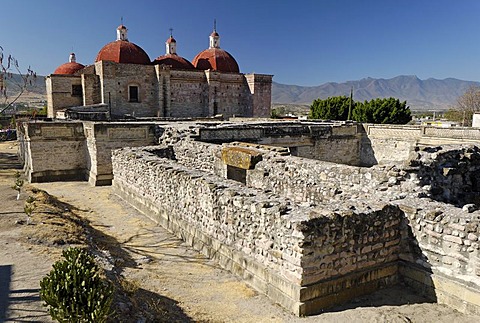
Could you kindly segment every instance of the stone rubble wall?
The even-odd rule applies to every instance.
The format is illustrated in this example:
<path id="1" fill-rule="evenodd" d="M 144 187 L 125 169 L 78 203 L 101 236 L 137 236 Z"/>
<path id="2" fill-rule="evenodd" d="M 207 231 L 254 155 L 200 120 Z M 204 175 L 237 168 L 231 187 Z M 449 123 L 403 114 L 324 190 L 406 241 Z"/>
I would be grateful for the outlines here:
<path id="1" fill-rule="evenodd" d="M 475 211 L 474 207 L 459 208 L 443 203 L 432 201 L 428 198 L 414 199 L 407 199 L 395 202 L 404 212 L 409 224 L 410 235 L 403 240 L 400 255 L 403 265 L 400 269 L 402 279 L 417 291 L 442 304 L 446 304 L 464 313 L 480 314 L 480 211 Z"/>
<path id="2" fill-rule="evenodd" d="M 361 165 L 368 166 L 379 164 L 389 164 L 394 163 L 398 165 L 403 163 L 408 160 L 413 149 L 418 146 L 453 145 L 472 144 L 479 145 L 480 141 L 480 129 L 468 127 L 449 127 L 449 128 L 429 126 L 391 125 L 367 124 L 363 124 L 364 133 L 361 144 L 360 153 Z"/>
<path id="3" fill-rule="evenodd" d="M 420 148 L 412 154 L 410 165 L 401 168 L 393 166 L 377 166 L 365 168 L 321 162 L 279 154 L 275 147 L 238 143 L 218 145 L 181 140 L 171 146 L 178 163 L 227 178 L 221 171 L 221 151 L 229 147 L 247 147 L 262 153 L 262 160 L 256 164 L 254 169 L 247 170 L 247 186 L 290 199 L 293 206 L 298 204 L 309 207 L 309 220 L 296 225 L 303 235 L 301 248 L 297 247 L 290 252 L 294 260 L 301 252 L 302 284 L 310 286 L 309 291 L 303 291 L 301 299 L 308 312 L 326 305 L 325 297 L 321 297 L 317 289 L 325 288 L 325 280 L 332 279 L 337 283 L 327 287 L 339 294 L 345 289 L 345 284 L 340 277 L 357 274 L 366 269 L 384 265 L 382 273 L 377 273 L 376 280 L 383 275 L 388 284 L 397 281 L 396 270 L 387 264 L 399 263 L 401 279 L 433 299 L 467 313 L 479 313 L 480 266 L 479 247 L 480 228 L 479 224 L 480 212 L 471 213 L 478 207 L 474 204 L 466 204 L 463 209 L 431 200 L 437 196 L 440 202 L 460 202 L 455 196 L 466 196 L 465 191 L 471 192 L 471 178 L 477 174 L 480 152 L 476 147 L 452 148 Z M 401 211 L 390 206 L 376 207 L 362 214 L 361 208 L 371 207 L 377 203 L 400 205 Z M 431 183 L 450 188 L 449 200 L 442 199 L 442 193 Z M 200 160 L 208 160 L 208 165 L 203 164 Z"/>
<path id="4" fill-rule="evenodd" d="M 418 147 L 411 155 L 409 164 L 416 172 L 418 179 L 418 185 L 424 186 L 427 196 L 435 200 L 456 205 L 461 207 L 466 204 L 473 204 L 480 205 L 480 149 L 476 146 L 452 147 L 446 146 L 438 147 Z"/>
<path id="5" fill-rule="evenodd" d="M 372 127 L 369 145 L 371 149 L 381 143 L 390 156 L 396 147 L 401 147 L 402 160 L 393 165 L 377 165 L 369 168 L 350 166 L 286 155 L 289 151 L 284 148 L 242 143 L 214 144 L 195 140 L 206 139 L 215 143 L 218 135 L 233 140 L 239 128 L 245 138 L 267 133 L 287 138 L 307 130 L 317 135 L 315 140 L 325 140 L 330 130 L 324 127 L 301 127 L 285 129 L 254 127 L 220 127 L 217 134 L 207 121 L 200 126 L 190 123 L 169 124 L 137 123 L 55 122 L 31 122 L 19 127 L 20 152 L 30 181 L 61 180 L 88 177 L 93 184 L 109 184 L 113 170 L 115 192 L 163 225 L 285 307 L 299 315 L 314 314 L 331 306 L 402 280 L 441 303 L 445 303 L 463 312 L 480 314 L 480 265 L 479 242 L 480 232 L 479 190 L 480 150 L 476 147 L 425 147 L 427 129 L 405 127 L 405 140 L 400 139 L 400 127 Z M 245 175 L 245 185 L 229 179 L 228 166 L 237 166 Z M 358 134 L 348 125 L 339 136 L 358 141 Z M 161 145 L 144 148 L 118 148 L 154 144 L 157 140 Z M 477 133 L 453 130 L 454 134 L 473 136 Z M 388 156 L 386 151 L 369 157 Z M 438 136 L 427 140 L 444 140 Z M 244 156 L 253 156 L 244 163 Z M 434 134 L 441 137 L 441 130 Z"/>
<path id="6" fill-rule="evenodd" d="M 183 153 L 192 154 L 191 147 L 176 145 L 169 147 L 126 148 L 113 151 L 114 191 L 164 226 L 176 233 L 196 248 L 219 261 L 221 265 L 244 278 L 255 287 L 285 307 L 300 315 L 317 313 L 339 302 L 396 282 L 398 267 L 396 263 L 401 234 L 399 224 L 403 214 L 398 207 L 383 204 L 367 208 L 360 203 L 337 205 L 333 202 L 316 207 L 299 205 L 272 192 L 262 192 L 233 181 L 224 179 L 210 172 L 201 170 L 201 165 L 197 163 L 195 169 L 185 158 L 186 166 L 177 161 Z M 200 149 L 208 156 L 207 149 Z"/>

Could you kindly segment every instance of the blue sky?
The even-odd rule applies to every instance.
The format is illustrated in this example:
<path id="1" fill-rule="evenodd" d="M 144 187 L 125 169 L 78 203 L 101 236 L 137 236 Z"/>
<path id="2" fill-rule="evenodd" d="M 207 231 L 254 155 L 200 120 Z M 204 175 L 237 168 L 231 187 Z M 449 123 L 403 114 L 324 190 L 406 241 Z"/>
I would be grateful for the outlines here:
<path id="1" fill-rule="evenodd" d="M 74 1 L 56 0 L 0 0 L 0 44 L 6 54 L 13 54 L 25 69 L 29 64 L 39 75 L 51 74 L 57 66 L 67 61 L 72 48 L 77 56 L 77 61 L 85 65 L 93 63 L 98 52 L 108 42 L 115 40 L 117 27 L 122 18 L 129 31 L 129 40 L 142 47 L 152 59 L 165 53 L 165 41 L 169 35 L 169 28 L 174 28 L 173 34 L 177 41 L 177 53 L 191 61 L 197 53 L 208 47 L 208 37 L 213 27 L 213 20 L 217 18 L 217 30 L 221 37 L 221 46 L 235 57 L 242 72 L 274 74 L 274 81 L 281 83 L 313 86 L 328 82 L 341 82 L 369 77 L 390 78 L 399 75 L 417 75 L 420 79 L 434 78 L 441 79 L 451 77 L 480 82 L 480 0 L 255 0 L 221 0 L 217 1 L 199 0 L 166 1 L 156 0 L 117 1 L 85 0 Z"/>

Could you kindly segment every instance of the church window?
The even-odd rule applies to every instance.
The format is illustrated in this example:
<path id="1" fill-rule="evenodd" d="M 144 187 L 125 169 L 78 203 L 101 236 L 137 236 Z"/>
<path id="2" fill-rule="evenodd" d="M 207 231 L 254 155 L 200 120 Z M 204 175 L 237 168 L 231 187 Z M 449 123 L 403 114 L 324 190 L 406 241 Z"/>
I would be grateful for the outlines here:
<path id="1" fill-rule="evenodd" d="M 72 96 L 81 96 L 83 95 L 82 86 L 83 85 L 72 85 Z"/>
<path id="2" fill-rule="evenodd" d="M 129 102 L 139 102 L 139 97 L 138 86 L 129 86 Z"/>

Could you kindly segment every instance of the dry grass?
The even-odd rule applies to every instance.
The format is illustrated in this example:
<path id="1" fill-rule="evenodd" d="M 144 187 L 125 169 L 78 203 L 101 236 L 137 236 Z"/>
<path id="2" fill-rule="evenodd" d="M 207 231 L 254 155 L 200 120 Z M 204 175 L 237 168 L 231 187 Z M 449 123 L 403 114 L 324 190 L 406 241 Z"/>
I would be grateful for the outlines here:
<path id="1" fill-rule="evenodd" d="M 89 248 L 95 255 L 110 254 L 115 261 L 115 267 L 106 276 L 116 285 L 113 306 L 116 313 L 109 321 L 114 322 L 133 322 L 145 319 L 149 322 L 170 322 L 189 321 L 178 307 L 175 301 L 142 288 L 140 282 L 126 279 L 121 273 L 122 266 L 132 266 L 132 262 L 128 255 L 117 240 L 97 229 L 92 227 L 89 221 L 81 216 L 81 212 L 71 205 L 58 200 L 44 191 L 27 185 L 22 193 L 28 196 L 25 201 L 26 207 L 34 209 L 28 225 L 26 213 L 23 219 L 17 221 L 22 227 L 22 233 L 24 242 L 35 245 L 51 255 L 59 257 L 64 247 L 75 245 Z"/>
<path id="2" fill-rule="evenodd" d="M 27 215 L 25 215 L 25 220 L 20 220 L 24 224 L 23 231 L 26 239 L 31 243 L 47 246 L 80 245 L 82 246 L 86 245 L 86 232 L 85 228 L 89 223 L 71 211 L 72 207 L 65 203 L 61 202 L 44 191 L 28 186 L 23 194 L 27 194 L 26 208 L 31 207 L 32 211 L 30 222 L 27 226 Z"/>

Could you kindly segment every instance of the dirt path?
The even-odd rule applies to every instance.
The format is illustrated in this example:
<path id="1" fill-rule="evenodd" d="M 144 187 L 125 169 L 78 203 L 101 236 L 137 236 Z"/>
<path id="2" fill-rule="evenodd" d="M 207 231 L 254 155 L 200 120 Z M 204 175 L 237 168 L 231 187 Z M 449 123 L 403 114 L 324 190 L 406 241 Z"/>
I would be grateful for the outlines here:
<path id="1" fill-rule="evenodd" d="M 21 170 L 16 157 L 16 146 L 11 142 L 0 143 L 0 266 L 0 322 L 25 322 L 29 321 L 46 322 L 51 322 L 50 318 L 41 304 L 39 297 L 39 280 L 50 270 L 52 261 L 46 255 L 33 250 L 33 247 L 22 242 L 21 225 L 17 221 L 27 219 L 23 210 L 26 195 L 22 194 L 17 202 L 16 193 L 11 187 L 14 182 L 15 171 Z"/>
<path id="2" fill-rule="evenodd" d="M 122 275 L 145 293 L 149 293 L 148 309 L 168 308 L 176 313 L 175 320 L 183 322 L 195 321 L 206 322 L 420 322 L 479 322 L 480 318 L 461 314 L 444 306 L 427 303 L 421 298 L 400 287 L 379 292 L 371 296 L 360 299 L 334 311 L 313 317 L 298 318 L 286 312 L 228 272 L 223 270 L 154 223 L 111 193 L 110 187 L 92 187 L 84 182 L 68 182 L 64 183 L 47 183 L 34 185 L 77 208 L 76 212 L 90 221 L 91 227 L 101 233 L 101 241 L 93 241 L 101 246 L 108 243 L 119 247 L 104 253 L 120 269 Z M 4 169 L 0 169 L 0 197 L 4 202 L 0 210 L 0 322 L 3 307 L 7 322 L 20 322 L 29 321 L 50 322 L 38 298 L 38 282 L 50 268 L 54 259 L 40 249 L 21 242 L 20 231 L 14 221 L 23 216 L 23 201 L 15 201 L 15 193 L 10 187 L 13 182 L 12 164 L 6 164 L 3 160 L 16 151 L 0 142 L 0 165 L 5 165 Z M 163 322 L 162 318 L 142 317 L 141 322 L 152 321 Z M 5 290 L 4 277 L 11 281 L 9 292 Z M 8 268 L 13 268 L 13 272 L 8 275 Z"/>

